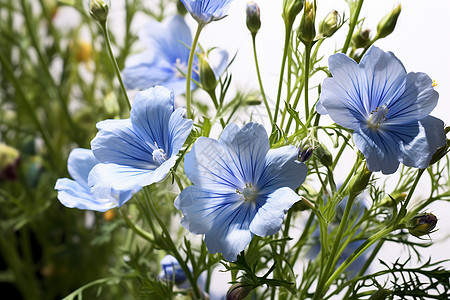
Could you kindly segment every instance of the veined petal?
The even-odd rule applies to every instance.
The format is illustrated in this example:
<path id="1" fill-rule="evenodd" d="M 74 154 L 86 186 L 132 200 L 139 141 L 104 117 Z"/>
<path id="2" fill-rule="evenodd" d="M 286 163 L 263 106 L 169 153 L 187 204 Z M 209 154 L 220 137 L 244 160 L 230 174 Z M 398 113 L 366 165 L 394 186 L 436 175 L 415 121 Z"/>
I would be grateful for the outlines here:
<path id="1" fill-rule="evenodd" d="M 126 67 L 122 71 L 124 79 L 124 83 L 128 89 L 146 89 L 165 82 L 175 76 L 176 69 L 165 61 L 157 60 L 150 51 L 145 51 L 145 52 L 130 56 L 130 57 L 126 62 Z"/>
<path id="2" fill-rule="evenodd" d="M 206 24 L 211 22 L 215 20 L 219 20 L 225 17 L 228 9 L 229 3 L 233 0 L 181 0 L 181 1 L 192 16 L 196 21 L 202 24 Z"/>
<path id="3" fill-rule="evenodd" d="M 70 208 L 74 208 L 90 210 L 99 211 L 103 212 L 115 207 L 119 204 L 118 203 L 107 198 L 100 199 L 94 198 L 92 194 L 84 187 L 75 181 L 65 178 L 61 179 L 58 179 L 55 186 L 55 189 L 58 190 L 58 200 L 65 206 Z"/>
<path id="4" fill-rule="evenodd" d="M 366 157 L 368 169 L 373 172 L 380 171 L 384 174 L 392 174 L 398 169 L 399 163 L 398 159 L 399 155 L 399 149 L 398 140 L 395 139 L 391 133 L 384 131 L 375 132 L 368 128 L 365 129 L 354 131 L 353 135 L 353 139 L 356 146 L 364 155 Z"/>
<path id="5" fill-rule="evenodd" d="M 399 125 L 406 124 L 412 121 L 418 121 L 429 115 L 436 105 L 439 97 L 438 93 L 432 88 L 432 81 L 430 77 L 424 73 L 414 73 L 412 72 L 407 74 L 406 79 L 406 88 L 401 96 L 397 99 L 389 103 L 388 107 L 389 111 L 387 115 L 386 125 L 391 125 L 392 124 Z"/>
<path id="6" fill-rule="evenodd" d="M 419 121 L 397 127 L 396 134 L 401 139 L 400 146 L 400 151 L 401 155 L 399 158 L 400 162 L 407 166 L 423 169 L 428 167 L 431 159 L 437 149 L 445 144 L 445 137 L 444 124 L 442 120 L 429 116 Z"/>
<path id="7" fill-rule="evenodd" d="M 258 208 L 255 216 L 252 220 L 249 228 L 252 233 L 262 237 L 275 234 L 280 230 L 285 214 L 294 203 L 300 200 L 300 196 L 295 193 L 291 188 L 284 187 L 278 189 L 262 198 L 257 201 Z"/>
<path id="8" fill-rule="evenodd" d="M 184 108 L 177 108 L 172 114 L 169 121 L 168 128 L 169 147 L 170 151 L 168 154 L 170 157 L 177 155 L 179 151 L 183 146 L 192 129 L 193 121 L 189 119 L 183 117 L 186 111 Z"/>
<path id="9" fill-rule="evenodd" d="M 135 132 L 129 118 L 122 120 L 108 120 L 97 123 L 97 126 L 100 130 L 91 142 L 91 148 L 96 158 L 103 163 L 110 163 L 119 164 L 141 169 L 155 169 L 159 164 L 154 161 L 152 155 L 153 150 L 149 144 L 140 136 Z"/>
<path id="10" fill-rule="evenodd" d="M 283 187 L 288 187 L 292 189 L 295 189 L 303 183 L 306 178 L 307 172 L 307 168 L 305 164 L 297 161 L 298 151 L 296 147 L 292 146 L 285 146 L 278 148 L 269 150 L 265 160 L 265 168 L 258 182 L 258 188 L 262 194 L 276 190 Z"/>
<path id="11" fill-rule="evenodd" d="M 71 176 L 75 181 L 86 189 L 88 189 L 88 177 L 89 173 L 94 166 L 98 163 L 97 159 L 95 158 L 91 150 L 87 149 L 79 148 L 75 148 L 70 152 L 68 160 L 68 171 Z"/>
<path id="12" fill-rule="evenodd" d="M 157 87 L 147 89 L 136 94 L 130 114 L 131 123 L 134 131 L 139 132 L 140 135 L 152 149 L 158 148 L 163 149 L 165 153 L 169 152 L 169 131 L 168 127 L 169 121 L 174 110 L 174 106 L 173 91 L 161 86 L 155 86 Z"/>

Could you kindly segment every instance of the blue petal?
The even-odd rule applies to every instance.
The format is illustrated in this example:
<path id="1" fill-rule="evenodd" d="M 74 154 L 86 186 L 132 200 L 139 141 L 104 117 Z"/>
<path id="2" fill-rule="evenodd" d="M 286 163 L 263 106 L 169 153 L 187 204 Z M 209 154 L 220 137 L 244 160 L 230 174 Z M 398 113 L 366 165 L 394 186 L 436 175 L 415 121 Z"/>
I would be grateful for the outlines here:
<path id="1" fill-rule="evenodd" d="M 438 93 L 432 88 L 432 81 L 430 77 L 424 73 L 414 73 L 412 72 L 407 74 L 406 79 L 406 88 L 403 94 L 397 99 L 388 104 L 388 111 L 386 123 L 390 125 L 392 124 L 399 125 L 408 123 L 412 121 L 418 121 L 429 115 L 436 105 L 439 97 Z"/>
<path id="2" fill-rule="evenodd" d="M 207 189 L 217 191 L 229 193 L 236 191 L 236 188 L 244 186 L 245 184 L 240 170 L 238 170 L 222 144 L 215 140 L 209 138 L 201 137 L 195 142 L 191 151 L 185 155 L 185 164 L 184 166 L 185 172 L 190 181 L 195 184 Z"/>
<path id="3" fill-rule="evenodd" d="M 177 157 L 172 157 L 154 170 L 142 169 L 128 166 L 109 163 L 105 164 L 100 163 L 94 167 L 89 175 L 88 182 L 91 187 L 91 191 L 96 197 L 104 195 L 105 191 L 111 190 L 122 191 L 131 191 L 135 192 L 140 189 L 140 188 L 151 184 L 163 180 L 175 163 Z"/>
<path id="4" fill-rule="evenodd" d="M 262 194 L 269 193 L 282 187 L 290 187 L 291 189 L 295 189 L 303 183 L 306 178 L 307 172 L 307 168 L 305 164 L 297 161 L 298 151 L 296 147 L 292 146 L 287 146 L 269 150 L 265 160 L 265 166 L 264 171 L 257 184 L 258 188 Z"/>
<path id="5" fill-rule="evenodd" d="M 446 140 L 443 121 L 439 119 L 429 116 L 416 123 L 399 126 L 396 131 L 396 135 L 400 138 L 400 151 L 401 155 L 399 158 L 400 162 L 407 166 L 423 169 L 428 167 L 431 159 L 437 149 L 445 144 Z"/>
<path id="6" fill-rule="evenodd" d="M 99 162 L 97 160 L 90 149 L 75 148 L 70 152 L 68 160 L 68 171 L 71 176 L 75 181 L 86 189 L 88 189 L 88 177 L 89 173 L 94 166 Z"/>
<path id="7" fill-rule="evenodd" d="M 55 186 L 55 189 L 58 190 L 58 200 L 65 206 L 70 208 L 74 208 L 90 210 L 99 211 L 103 212 L 115 207 L 119 204 L 111 198 L 103 198 L 98 199 L 94 198 L 89 191 L 83 186 L 79 184 L 75 181 L 65 178 L 62 179 L 58 179 Z"/>
<path id="8" fill-rule="evenodd" d="M 374 46 L 372 46 L 360 62 L 359 66 L 362 70 L 361 74 L 366 78 L 368 90 L 362 95 L 364 101 L 364 105 L 368 114 L 383 104 L 388 103 L 399 98 L 405 89 L 405 81 L 406 71 L 403 65 L 393 53 L 389 52 L 385 52 Z"/>
<path id="9" fill-rule="evenodd" d="M 364 155 L 366 157 L 368 169 L 373 172 L 380 171 L 384 174 L 392 174 L 398 169 L 399 163 L 398 158 L 400 154 L 399 151 L 398 139 L 395 139 L 395 136 L 389 132 L 384 131 L 373 131 L 370 129 L 364 129 L 360 130 L 354 131 L 353 135 L 353 139 L 356 146 Z"/>
<path id="10" fill-rule="evenodd" d="M 189 119 L 184 118 L 185 110 L 184 108 L 177 108 L 172 114 L 169 121 L 168 127 L 169 133 L 168 131 L 169 145 L 169 151 L 168 155 L 171 157 L 177 155 L 180 150 L 183 146 L 192 129 L 193 121 Z"/>
<path id="11" fill-rule="evenodd" d="M 259 199 L 257 212 L 250 224 L 249 230 L 256 235 L 261 236 L 265 236 L 272 235 L 278 232 L 280 229 L 285 215 L 291 206 L 296 202 L 300 200 L 300 197 L 290 188 L 284 187 L 276 190 L 268 195 L 263 199 Z"/>
<path id="12" fill-rule="evenodd" d="M 206 24 L 211 22 L 215 20 L 218 20 L 224 17 L 228 9 L 229 4 L 233 0 L 181 0 L 181 1 L 192 16 L 196 21 L 202 24 Z"/>
<path id="13" fill-rule="evenodd" d="M 151 141 L 150 142 L 150 146 L 146 140 L 135 132 L 129 118 L 122 120 L 108 120 L 97 123 L 97 126 L 100 130 L 91 142 L 91 148 L 96 158 L 103 163 L 112 163 L 130 166 L 135 168 L 146 169 L 155 169 L 160 165 L 153 161 L 153 151 Z"/>
<path id="14" fill-rule="evenodd" d="M 163 149 L 166 153 L 170 153 L 169 144 L 168 127 L 169 121 L 174 110 L 174 106 L 173 91 L 161 86 L 157 86 L 137 93 L 135 98 L 133 104 L 130 114 L 131 121 L 134 131 L 138 132 L 143 139 L 148 143 L 153 146 L 157 143 L 157 147 Z"/>

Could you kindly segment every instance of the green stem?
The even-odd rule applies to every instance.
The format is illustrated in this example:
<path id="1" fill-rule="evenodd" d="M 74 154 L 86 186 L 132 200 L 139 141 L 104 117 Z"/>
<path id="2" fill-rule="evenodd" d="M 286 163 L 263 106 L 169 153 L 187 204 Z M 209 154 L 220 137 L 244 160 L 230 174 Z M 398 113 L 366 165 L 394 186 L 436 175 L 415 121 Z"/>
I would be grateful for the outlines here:
<path id="1" fill-rule="evenodd" d="M 186 100 L 187 118 L 190 119 L 192 118 L 191 111 L 191 81 L 192 69 L 195 51 L 198 41 L 201 32 L 204 26 L 204 24 L 199 23 L 197 29 L 196 33 L 191 46 L 189 58 L 188 62 L 188 66 L 186 76 Z"/>
<path id="2" fill-rule="evenodd" d="M 286 24 L 285 29 L 285 38 L 284 49 L 281 68 L 278 87 L 277 97 L 275 110 L 274 115 L 274 123 L 276 123 L 278 114 L 281 97 L 282 85 L 283 83 L 284 73 L 286 62 L 287 55 L 289 50 L 289 46 L 291 34 L 291 30 L 292 26 L 287 26 Z"/>
<path id="3" fill-rule="evenodd" d="M 358 19 L 364 0 L 359 0 L 355 11 L 353 15 L 351 16 L 349 32 L 348 32 L 344 46 L 342 50 L 342 53 L 346 53 L 350 45 L 351 39 L 352 38 L 355 27 L 358 21 Z"/>
<path id="4" fill-rule="evenodd" d="M 208 92 L 212 100 L 216 110 L 217 111 L 217 115 L 221 115 L 220 114 L 221 105 L 219 105 L 215 92 L 216 91 L 210 91 L 212 92 Z M 223 129 L 226 127 L 226 124 L 222 117 L 220 117 L 220 122 Z"/>
<path id="5" fill-rule="evenodd" d="M 253 33 L 252 36 L 253 51 L 255 63 L 258 79 L 259 84 L 260 88 L 261 95 L 263 99 L 269 118 L 271 124 L 273 124 L 273 119 L 269 105 L 264 91 L 261 77 L 260 72 L 259 65 L 257 57 L 256 44 L 256 33 Z"/>
<path id="6" fill-rule="evenodd" d="M 311 53 L 312 45 L 313 44 L 309 43 L 305 46 L 305 59 L 304 80 L 304 91 L 305 111 L 305 117 L 307 121 L 309 118 L 309 87 L 310 57 Z"/>
<path id="7" fill-rule="evenodd" d="M 291 261 L 291 265 L 294 265 L 300 253 L 303 246 L 307 241 L 306 242 L 306 237 L 313 222 L 314 218 L 314 212 L 311 212 L 304 229 L 303 230 L 302 234 L 297 242 L 293 247 L 292 249 L 297 248 L 294 255 L 292 257 Z"/>
<path id="8" fill-rule="evenodd" d="M 125 86 L 123 82 L 119 67 L 118 66 L 117 61 L 112 50 L 112 46 L 110 41 L 109 34 L 106 21 L 102 21 L 104 22 L 99 22 L 101 27 L 102 31 L 105 41 L 107 50 L 113 66 L 114 70 L 119 81 L 122 92 L 124 96 L 125 107 L 129 110 L 131 109 L 131 105 L 127 94 Z"/>
<path id="9" fill-rule="evenodd" d="M 138 225 L 133 223 L 129 218 L 126 212 L 124 211 L 119 210 L 123 218 L 126 223 L 135 233 L 143 238 L 148 241 L 152 243 L 154 242 L 153 238 L 150 233 L 149 233 L 143 229 Z"/>

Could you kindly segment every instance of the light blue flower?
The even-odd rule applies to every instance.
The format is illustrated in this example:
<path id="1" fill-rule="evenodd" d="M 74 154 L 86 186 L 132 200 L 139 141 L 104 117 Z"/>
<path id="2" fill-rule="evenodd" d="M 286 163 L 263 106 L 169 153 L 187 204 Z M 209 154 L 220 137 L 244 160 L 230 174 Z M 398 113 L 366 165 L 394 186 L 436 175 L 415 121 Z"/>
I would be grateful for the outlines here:
<path id="1" fill-rule="evenodd" d="M 354 130 L 353 139 L 356 146 L 366 157 L 368 169 L 372 171 L 380 171 L 384 174 L 390 174 L 396 171 L 400 163 L 410 167 L 426 168 L 437 148 L 444 145 L 445 141 L 444 125 L 442 121 L 429 115 L 438 102 L 438 94 L 433 88 L 431 79 L 424 73 L 407 73 L 401 62 L 390 52 L 386 53 L 373 45 L 362 59 L 359 65 L 353 60 L 343 54 L 332 55 L 329 60 L 329 67 L 333 77 L 324 79 L 321 96 L 316 107 L 317 111 L 321 114 L 328 114 L 339 125 Z"/>
<path id="2" fill-rule="evenodd" d="M 84 209 L 98 211 L 106 211 L 117 206 L 121 206 L 132 197 L 132 191 L 124 191 L 120 192 L 109 189 L 102 192 L 103 197 L 96 197 L 91 192 L 88 183 L 88 176 L 93 167 L 99 163 L 90 149 L 75 148 L 70 152 L 68 160 L 68 172 L 74 180 L 66 178 L 58 179 L 55 185 L 55 189 L 59 191 L 57 196 L 60 202 L 67 207 L 72 208 Z"/>
<path id="3" fill-rule="evenodd" d="M 244 250 L 254 235 L 263 236 L 273 235 L 280 230 L 285 213 L 300 198 L 293 190 L 303 183 L 306 177 L 307 169 L 306 165 L 297 161 L 297 148 L 293 146 L 287 146 L 275 149 L 269 149 L 270 145 L 266 131 L 262 125 L 255 123 L 249 123 L 241 128 L 235 124 L 231 124 L 226 127 L 218 141 L 210 138 L 200 137 L 194 144 L 193 148 L 185 157 L 185 173 L 194 184 L 184 189 L 175 201 L 175 206 L 183 212 L 182 225 L 192 233 L 197 234 L 205 234 L 205 243 L 211 253 L 222 253 L 226 260 L 235 261 L 239 253 Z"/>
<path id="4" fill-rule="evenodd" d="M 189 47 L 192 42 L 192 38 L 190 30 L 183 17 L 178 15 L 167 19 L 162 23 L 155 21 L 148 23 L 139 33 L 139 40 L 147 47 L 146 51 L 129 57 L 126 62 L 125 68 L 123 71 L 124 82 L 127 88 L 143 90 L 158 85 L 163 85 L 168 88 L 173 90 L 176 95 L 184 93 L 186 88 L 186 77 L 180 71 L 186 74 L 189 55 Z M 198 82 L 199 78 L 198 74 L 194 72 L 192 78 Z M 194 82 L 191 88 L 195 88 Z M 197 65 L 196 60 L 193 65 Z"/>
<path id="5" fill-rule="evenodd" d="M 166 255 L 160 262 L 161 267 L 162 271 L 161 272 L 158 276 L 158 278 L 165 280 L 172 281 L 176 284 L 178 285 L 184 283 L 187 279 L 187 277 L 181 266 L 178 262 L 176 258 L 171 255 Z"/>
<path id="6" fill-rule="evenodd" d="M 99 131 L 91 143 L 91 147 L 95 156 L 101 163 L 95 166 L 89 176 L 89 183 L 94 193 L 100 192 L 109 187 L 119 191 L 126 190 L 135 190 L 162 180 L 174 165 L 178 154 L 192 128 L 192 121 L 184 118 L 185 109 L 181 108 L 174 110 L 174 97 L 173 92 L 164 87 L 158 86 L 137 93 L 132 106 L 129 119 L 117 120 L 108 120 L 102 121 L 97 124 Z"/>
<path id="7" fill-rule="evenodd" d="M 225 17 L 228 10 L 229 5 L 232 0 L 181 0 L 187 10 L 198 23 L 203 24 L 207 24 L 213 21 L 219 20 Z"/>

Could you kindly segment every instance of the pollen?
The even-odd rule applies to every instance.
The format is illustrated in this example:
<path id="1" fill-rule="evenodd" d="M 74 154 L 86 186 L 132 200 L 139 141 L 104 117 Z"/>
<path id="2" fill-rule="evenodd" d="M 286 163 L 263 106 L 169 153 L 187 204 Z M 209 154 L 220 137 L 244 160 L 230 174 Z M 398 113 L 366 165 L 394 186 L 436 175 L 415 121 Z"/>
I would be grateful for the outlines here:
<path id="1" fill-rule="evenodd" d="M 386 105 L 385 104 L 381 106 L 376 108 L 375 110 L 371 112 L 371 114 L 367 120 L 367 124 L 369 128 L 376 129 L 379 127 L 382 122 L 387 120 L 388 109 Z"/>
<path id="2" fill-rule="evenodd" d="M 245 184 L 245 186 L 242 190 L 236 189 L 236 193 L 237 193 L 243 196 L 241 198 L 245 201 L 255 201 L 258 195 L 258 191 L 253 187 L 251 183 L 248 184 Z"/>
<path id="3" fill-rule="evenodd" d="M 434 88 L 435 86 L 436 88 L 437 84 L 435 80 L 433 80 L 432 85 Z"/>

